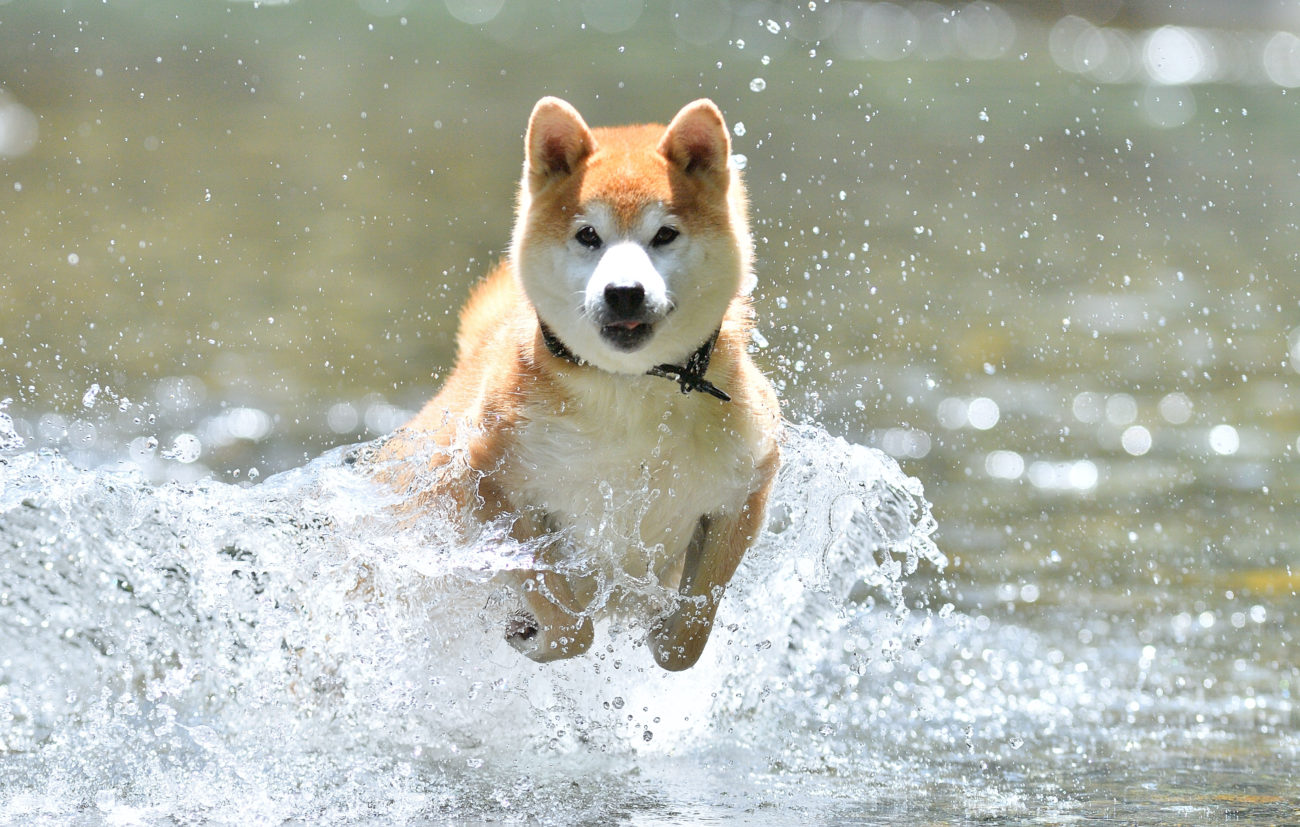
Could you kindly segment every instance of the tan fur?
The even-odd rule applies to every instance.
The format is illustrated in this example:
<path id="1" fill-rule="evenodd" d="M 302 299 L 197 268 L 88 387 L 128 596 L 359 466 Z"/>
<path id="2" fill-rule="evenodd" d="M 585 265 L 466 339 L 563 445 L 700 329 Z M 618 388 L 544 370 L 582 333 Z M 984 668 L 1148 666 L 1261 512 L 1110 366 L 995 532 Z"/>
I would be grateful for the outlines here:
<path id="1" fill-rule="evenodd" d="M 442 509 L 471 525 L 505 518 L 518 541 L 546 538 L 569 525 L 587 525 L 581 512 L 604 507 L 599 494 L 633 504 L 610 516 L 633 549 L 609 548 L 609 536 L 596 539 L 613 564 L 657 579 L 680 593 L 677 607 L 651 624 L 649 641 L 655 661 L 668 670 L 694 665 L 707 641 L 722 592 L 762 526 L 764 507 L 778 463 L 779 410 L 774 390 L 748 356 L 752 322 L 749 301 L 738 293 L 752 257 L 740 177 L 728 166 L 725 125 L 713 104 L 699 101 L 683 109 L 671 127 L 651 125 L 589 130 L 568 104 L 544 98 L 531 118 L 513 254 L 476 287 L 461 314 L 456 365 L 438 394 L 376 452 L 377 467 L 418 512 Z M 650 205 L 667 210 L 719 271 L 716 277 L 734 281 L 725 311 L 710 324 L 721 329 L 706 377 L 732 397 L 727 403 L 702 393 L 683 394 L 672 380 L 573 363 L 549 353 L 526 289 L 534 275 L 517 270 L 571 242 L 575 218 L 595 204 L 604 205 L 622 231 L 631 231 Z M 590 577 L 562 576 L 550 570 L 582 540 L 556 536 L 537 551 L 537 570 L 521 573 L 518 584 L 532 618 L 521 618 L 506 633 L 529 657 L 542 661 L 581 654 L 592 642 L 592 619 L 585 610 L 597 586 Z M 680 346 L 683 359 L 704 340 L 702 336 Z M 572 452 L 571 461 L 554 461 L 555 452 Z"/>

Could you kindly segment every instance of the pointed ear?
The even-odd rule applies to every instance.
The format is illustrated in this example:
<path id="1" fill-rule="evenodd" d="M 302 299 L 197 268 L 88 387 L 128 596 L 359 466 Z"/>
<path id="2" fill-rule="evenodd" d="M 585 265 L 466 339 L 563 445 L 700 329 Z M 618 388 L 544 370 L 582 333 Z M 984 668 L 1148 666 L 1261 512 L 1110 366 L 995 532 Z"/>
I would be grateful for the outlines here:
<path id="1" fill-rule="evenodd" d="M 694 175 L 705 174 L 726 180 L 730 151 L 730 142 L 723 116 L 715 104 L 707 99 L 699 99 L 682 108 L 668 126 L 658 148 L 661 154 L 685 173 Z"/>
<path id="2" fill-rule="evenodd" d="M 571 174 L 577 166 L 595 150 L 595 141 L 587 125 L 574 107 L 560 98 L 544 97 L 535 106 L 529 121 L 526 139 L 526 169 L 530 190 L 535 191 L 554 178 Z"/>

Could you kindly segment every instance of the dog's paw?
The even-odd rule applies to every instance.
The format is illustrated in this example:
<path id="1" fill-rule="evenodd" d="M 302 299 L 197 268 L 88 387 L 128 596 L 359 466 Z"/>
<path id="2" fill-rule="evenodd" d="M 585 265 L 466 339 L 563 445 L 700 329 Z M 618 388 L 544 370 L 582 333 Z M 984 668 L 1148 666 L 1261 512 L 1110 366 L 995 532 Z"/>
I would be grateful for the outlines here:
<path id="1" fill-rule="evenodd" d="M 647 636 L 647 643 L 656 662 L 664 669 L 670 671 L 681 671 L 694 665 L 700 657 L 712 631 L 713 614 L 717 604 L 702 601 L 698 604 L 687 603 L 653 625 Z"/>
<path id="2" fill-rule="evenodd" d="M 570 624 L 543 627 L 533 615 L 522 612 L 512 615 L 506 625 L 506 640 L 515 650 L 537 662 L 546 662 L 575 656 L 584 653 L 590 646 L 594 638 L 594 626 L 588 617 L 578 617 Z"/>
<path id="3" fill-rule="evenodd" d="M 530 614 L 519 612 L 509 618 L 506 625 L 506 639 L 513 647 L 522 652 L 531 647 L 531 643 L 538 635 L 539 627 L 536 619 Z"/>

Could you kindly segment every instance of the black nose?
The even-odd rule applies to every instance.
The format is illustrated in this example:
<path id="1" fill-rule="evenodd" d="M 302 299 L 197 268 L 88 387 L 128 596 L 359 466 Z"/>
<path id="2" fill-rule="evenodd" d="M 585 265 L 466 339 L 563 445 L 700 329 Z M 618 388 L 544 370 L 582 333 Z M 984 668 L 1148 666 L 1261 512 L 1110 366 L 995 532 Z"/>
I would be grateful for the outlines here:
<path id="1" fill-rule="evenodd" d="M 610 311 L 619 318 L 627 319 L 639 315 L 644 305 L 645 293 L 643 286 L 638 283 L 627 285 L 607 285 L 604 291 L 604 300 Z"/>

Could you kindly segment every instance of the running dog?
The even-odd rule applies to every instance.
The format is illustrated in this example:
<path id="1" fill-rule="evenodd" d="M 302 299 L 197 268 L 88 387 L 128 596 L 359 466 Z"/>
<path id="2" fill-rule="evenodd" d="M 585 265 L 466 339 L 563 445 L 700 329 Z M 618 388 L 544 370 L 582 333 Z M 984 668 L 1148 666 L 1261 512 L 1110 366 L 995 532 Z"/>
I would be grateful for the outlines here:
<path id="1" fill-rule="evenodd" d="M 593 641 L 594 598 L 614 567 L 633 580 L 656 581 L 677 595 L 668 609 L 645 619 L 652 656 L 665 670 L 683 670 L 695 664 L 707 642 L 724 589 L 763 525 L 765 504 L 778 466 L 781 419 L 775 390 L 748 355 L 753 319 L 746 287 L 754 257 L 744 192 L 721 111 L 707 99 L 688 104 L 669 123 L 592 129 L 567 102 L 548 96 L 536 104 L 527 127 L 523 175 L 510 255 L 475 288 L 461 314 L 456 364 L 438 395 L 375 452 L 390 482 L 406 493 L 415 511 L 450 508 L 467 526 L 508 525 L 511 537 L 533 549 L 530 567 L 516 575 L 525 610 L 508 621 L 505 633 L 512 646 L 538 662 L 581 655 Z"/>

